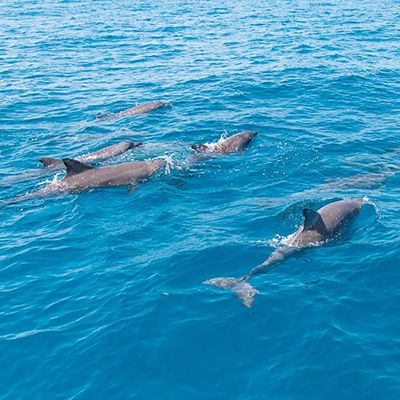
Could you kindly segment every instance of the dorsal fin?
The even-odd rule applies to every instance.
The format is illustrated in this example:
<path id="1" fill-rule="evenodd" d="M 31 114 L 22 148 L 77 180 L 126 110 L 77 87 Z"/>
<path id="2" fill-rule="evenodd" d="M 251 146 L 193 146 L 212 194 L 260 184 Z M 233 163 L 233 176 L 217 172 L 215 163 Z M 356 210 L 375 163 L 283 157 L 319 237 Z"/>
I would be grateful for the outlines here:
<path id="1" fill-rule="evenodd" d="M 93 167 L 87 164 L 82 162 L 75 159 L 67 158 L 65 158 L 62 160 L 66 168 L 67 172 L 67 176 L 71 176 L 76 175 L 90 169 L 94 169 Z"/>
<path id="2" fill-rule="evenodd" d="M 48 157 L 42 157 L 37 160 L 42 163 L 45 168 L 48 168 L 56 166 L 61 164 L 62 166 L 62 161 L 59 159 Z"/>
<path id="3" fill-rule="evenodd" d="M 304 220 L 303 227 L 304 230 L 314 230 L 320 232 L 321 234 L 326 233 L 327 229 L 324 222 L 323 221 L 321 215 L 317 212 L 309 208 L 304 208 L 303 211 Z"/>

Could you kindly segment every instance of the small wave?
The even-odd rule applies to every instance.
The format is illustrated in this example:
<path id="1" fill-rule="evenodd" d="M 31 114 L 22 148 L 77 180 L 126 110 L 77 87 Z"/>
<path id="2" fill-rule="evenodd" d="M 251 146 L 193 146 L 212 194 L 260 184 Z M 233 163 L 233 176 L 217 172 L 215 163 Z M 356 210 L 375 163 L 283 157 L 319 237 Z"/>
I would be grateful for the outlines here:
<path id="1" fill-rule="evenodd" d="M 375 202 L 373 202 L 366 194 L 363 198 L 363 204 L 371 205 L 373 208 L 377 216 L 377 219 L 380 219 L 382 215 L 378 207 Z"/>

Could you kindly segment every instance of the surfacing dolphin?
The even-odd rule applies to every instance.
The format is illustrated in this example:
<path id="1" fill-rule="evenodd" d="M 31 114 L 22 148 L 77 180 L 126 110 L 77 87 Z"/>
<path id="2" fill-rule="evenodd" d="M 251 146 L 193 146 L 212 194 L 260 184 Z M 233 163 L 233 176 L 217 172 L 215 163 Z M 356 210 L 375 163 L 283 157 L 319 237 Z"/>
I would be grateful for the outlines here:
<path id="1" fill-rule="evenodd" d="M 170 103 L 166 103 L 159 101 L 153 101 L 146 103 L 142 104 L 126 109 L 116 113 L 110 113 L 98 116 L 95 120 L 98 121 L 120 118 L 135 115 L 140 115 L 148 113 L 160 108 L 166 107 L 170 107 L 173 105 Z"/>
<path id="2" fill-rule="evenodd" d="M 332 202 L 319 209 L 318 211 L 314 211 L 309 208 L 303 209 L 304 223 L 296 232 L 289 236 L 287 245 L 274 251 L 268 259 L 261 264 L 255 267 L 247 274 L 240 278 L 226 277 L 216 278 L 204 281 L 203 283 L 234 291 L 236 297 L 247 307 L 251 307 L 253 303 L 254 297 L 259 292 L 252 286 L 248 282 L 249 279 L 259 274 L 267 272 L 265 270 L 275 264 L 284 260 L 301 249 L 308 247 L 321 245 L 331 240 L 341 232 L 354 218 L 359 212 L 363 204 L 364 200 L 360 198 L 356 198 Z"/>
<path id="3" fill-rule="evenodd" d="M 221 138 L 218 142 L 201 144 L 197 144 L 191 145 L 192 149 L 199 152 L 214 153 L 229 153 L 243 151 L 245 147 L 249 145 L 253 139 L 258 133 L 254 131 L 244 131 L 225 138 Z"/>
<path id="4" fill-rule="evenodd" d="M 82 156 L 76 157 L 73 159 L 83 162 L 94 162 L 103 161 L 112 157 L 120 155 L 129 150 L 142 145 L 144 143 L 140 142 L 122 141 L 121 142 L 105 147 L 99 150 Z M 42 164 L 46 168 L 64 168 L 65 166 L 62 159 L 60 159 L 49 157 L 42 157 L 38 159 Z"/>
<path id="5" fill-rule="evenodd" d="M 19 198 L 15 198 L 13 202 L 41 196 L 52 196 L 88 190 L 94 188 L 106 187 L 129 186 L 134 189 L 139 182 L 143 182 L 159 169 L 166 162 L 163 160 L 153 160 L 124 163 L 100 168 L 96 168 L 82 162 L 72 159 L 66 158 L 63 159 L 67 172 L 64 178 L 60 181 L 51 183 L 46 187 L 41 190 L 30 193 Z"/>

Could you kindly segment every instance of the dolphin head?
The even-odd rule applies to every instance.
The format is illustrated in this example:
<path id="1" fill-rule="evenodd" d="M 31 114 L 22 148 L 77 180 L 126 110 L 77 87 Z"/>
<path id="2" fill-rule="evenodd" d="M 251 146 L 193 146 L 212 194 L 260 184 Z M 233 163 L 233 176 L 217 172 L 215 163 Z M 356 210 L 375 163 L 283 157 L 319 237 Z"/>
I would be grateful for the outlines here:
<path id="1" fill-rule="evenodd" d="M 252 138 L 260 133 L 257 131 L 243 131 L 242 133 L 247 135 Z"/>
<path id="2" fill-rule="evenodd" d="M 155 109 L 160 108 L 168 107 L 172 107 L 172 103 L 168 103 L 161 101 L 153 101 L 155 102 L 151 102 L 151 104 L 154 104 L 155 108 Z"/>
<path id="3" fill-rule="evenodd" d="M 243 137 L 245 137 L 249 139 L 251 141 L 254 137 L 258 135 L 259 132 L 257 131 L 243 131 L 242 133 Z"/>
<path id="4" fill-rule="evenodd" d="M 127 141 L 123 142 L 126 143 L 128 149 L 132 149 L 140 146 L 143 145 L 143 142 L 136 142 Z"/>
<path id="5" fill-rule="evenodd" d="M 237 135 L 241 138 L 242 144 L 243 147 L 248 145 L 258 133 L 257 131 L 244 131 Z"/>
<path id="6" fill-rule="evenodd" d="M 158 159 L 154 160 L 148 161 L 149 165 L 149 167 L 153 173 L 154 172 L 157 171 L 159 168 L 166 165 L 166 161 L 162 159 Z"/>

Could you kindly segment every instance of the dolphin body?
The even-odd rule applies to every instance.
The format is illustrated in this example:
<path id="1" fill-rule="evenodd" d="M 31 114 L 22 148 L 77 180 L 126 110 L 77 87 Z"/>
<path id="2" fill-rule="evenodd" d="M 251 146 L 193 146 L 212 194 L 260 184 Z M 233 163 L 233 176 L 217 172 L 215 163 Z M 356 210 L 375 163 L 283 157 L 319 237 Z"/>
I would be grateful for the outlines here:
<path id="1" fill-rule="evenodd" d="M 287 245 L 274 251 L 268 259 L 261 264 L 255 267 L 247 274 L 240 278 L 227 277 L 215 278 L 202 282 L 205 284 L 213 285 L 225 289 L 232 290 L 245 306 L 250 308 L 253 304 L 254 296 L 259 292 L 252 286 L 248 282 L 249 279 L 258 274 L 265 273 L 265 269 L 270 267 L 275 264 L 284 260 L 299 250 L 307 247 L 321 245 L 331 240 L 341 232 L 354 218 L 360 210 L 363 204 L 364 200 L 359 198 L 355 198 L 332 202 L 319 209 L 318 211 L 314 211 L 309 208 L 303 209 L 304 223 L 296 232 L 289 236 Z"/>
<path id="2" fill-rule="evenodd" d="M 323 183 L 313 188 L 298 192 L 282 197 L 271 198 L 269 197 L 262 200 L 262 204 L 270 206 L 275 206 L 282 203 L 282 201 L 292 201 L 307 198 L 337 195 L 338 197 L 341 195 L 345 195 L 356 190 L 367 189 L 378 187 L 384 184 L 385 180 L 397 174 L 393 171 L 389 170 L 377 173 L 364 173 L 344 178 L 328 179 Z"/>
<path id="3" fill-rule="evenodd" d="M 170 107 L 173 105 L 170 103 L 166 103 L 159 101 L 154 101 L 142 104 L 141 104 L 116 113 L 110 113 L 98 116 L 96 119 L 98 121 L 120 118 L 135 115 L 140 115 L 148 113 L 160 108 L 166 107 Z"/>
<path id="4" fill-rule="evenodd" d="M 130 149 L 141 146 L 144 143 L 140 142 L 122 141 L 121 142 L 105 147 L 97 151 L 80 156 L 73 159 L 83 162 L 94 162 L 103 161 L 112 157 L 114 157 L 124 153 L 125 152 Z M 40 157 L 39 160 L 45 168 L 64 168 L 65 166 L 62 159 L 53 158 L 51 157 Z"/>
<path id="5" fill-rule="evenodd" d="M 43 196 L 51 196 L 75 192 L 79 192 L 93 188 L 106 187 L 130 186 L 134 189 L 137 183 L 145 180 L 158 170 L 161 166 L 165 164 L 165 160 L 153 160 L 124 163 L 100 168 L 96 168 L 77 160 L 66 158 L 62 160 L 67 170 L 65 177 L 61 181 L 52 183 L 43 189 L 23 196 L 23 200 L 34 197 Z"/>
<path id="6" fill-rule="evenodd" d="M 231 153 L 236 152 L 243 151 L 245 147 L 249 145 L 253 139 L 258 133 L 253 131 L 244 131 L 226 138 L 221 138 L 219 141 L 214 143 L 198 144 L 191 145 L 192 149 L 199 152 L 214 153 Z"/>

